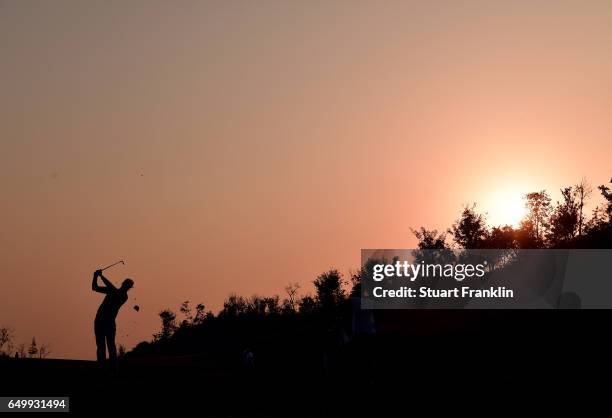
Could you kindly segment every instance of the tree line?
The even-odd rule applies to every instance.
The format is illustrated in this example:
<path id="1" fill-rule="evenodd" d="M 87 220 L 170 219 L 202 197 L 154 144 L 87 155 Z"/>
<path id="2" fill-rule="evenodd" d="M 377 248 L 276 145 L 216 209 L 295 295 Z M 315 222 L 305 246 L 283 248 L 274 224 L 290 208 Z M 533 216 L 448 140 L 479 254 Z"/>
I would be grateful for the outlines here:
<path id="1" fill-rule="evenodd" d="M 298 295 L 299 285 L 295 283 L 286 286 L 284 296 L 256 296 L 248 297 L 232 294 L 225 300 L 222 309 L 215 315 L 200 302 L 193 311 L 188 300 L 179 307 L 179 315 L 170 309 L 160 311 L 161 327 L 150 342 L 141 342 L 127 355 L 172 354 L 185 354 L 216 350 L 217 354 L 238 353 L 245 347 L 265 346 L 269 349 L 282 347 L 290 341 L 294 342 L 292 353 L 297 346 L 325 352 L 345 339 L 350 339 L 352 315 L 350 298 L 360 296 L 360 279 L 366 272 L 362 269 L 350 274 L 348 281 L 336 268 L 320 274 L 313 282 L 315 294 Z M 612 192 L 608 186 L 600 185 L 597 189 L 602 199 L 588 215 L 585 208 L 594 195 L 594 188 L 583 178 L 578 184 L 561 189 L 561 200 L 554 202 L 546 189 L 524 194 L 526 214 L 518 227 L 507 225 L 488 226 L 486 214 L 478 212 L 476 204 L 465 206 L 455 222 L 445 231 L 424 228 L 412 229 L 419 249 L 516 249 L 567 248 L 612 248 Z"/>
<path id="2" fill-rule="evenodd" d="M 553 204 L 549 193 L 545 190 L 527 193 L 523 196 L 527 212 L 517 228 L 510 225 L 488 226 L 485 214 L 478 212 L 475 204 L 464 207 L 460 216 L 447 231 L 441 233 L 434 229 L 429 230 L 423 227 L 412 231 L 418 240 L 418 248 L 423 249 L 442 249 L 459 248 L 482 249 L 529 249 L 552 248 L 610 248 L 612 233 L 611 227 L 612 211 L 612 193 L 609 187 L 604 185 L 597 186 L 604 201 L 596 205 L 589 217 L 585 208 L 593 193 L 593 187 L 583 178 L 577 185 L 561 188 L 561 200 Z"/>
<path id="3" fill-rule="evenodd" d="M 33 337 L 29 345 L 25 343 L 21 343 L 15 346 L 14 339 L 14 334 L 11 328 L 5 327 L 0 327 L 0 357 L 7 357 L 12 356 L 16 358 L 46 358 L 51 354 L 51 350 L 49 344 L 38 344 L 35 337 Z"/>

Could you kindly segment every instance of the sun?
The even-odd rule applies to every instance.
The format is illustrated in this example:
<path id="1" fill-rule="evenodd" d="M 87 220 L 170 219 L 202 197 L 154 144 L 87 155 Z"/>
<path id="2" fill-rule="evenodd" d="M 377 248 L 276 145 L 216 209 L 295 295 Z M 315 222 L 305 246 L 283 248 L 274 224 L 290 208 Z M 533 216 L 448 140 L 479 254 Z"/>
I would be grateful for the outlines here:
<path id="1" fill-rule="evenodd" d="M 525 203 L 523 199 L 523 194 L 512 191 L 500 191 L 493 194 L 490 199 L 486 208 L 488 215 L 488 221 L 491 226 L 500 226 L 509 225 L 514 227 L 518 227 L 521 221 L 526 215 Z"/>

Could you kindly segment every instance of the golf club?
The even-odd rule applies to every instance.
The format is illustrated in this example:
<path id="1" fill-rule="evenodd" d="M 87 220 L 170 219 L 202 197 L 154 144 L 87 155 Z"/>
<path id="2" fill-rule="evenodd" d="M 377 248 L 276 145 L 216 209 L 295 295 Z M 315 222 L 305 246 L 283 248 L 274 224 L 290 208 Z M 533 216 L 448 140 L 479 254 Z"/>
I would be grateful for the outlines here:
<path id="1" fill-rule="evenodd" d="M 121 264 L 125 265 L 125 262 L 123 260 L 119 260 L 121 261 L 118 261 L 112 264 L 101 269 L 99 270 L 102 271 L 103 271 L 112 267 L 116 265 L 121 263 Z"/>

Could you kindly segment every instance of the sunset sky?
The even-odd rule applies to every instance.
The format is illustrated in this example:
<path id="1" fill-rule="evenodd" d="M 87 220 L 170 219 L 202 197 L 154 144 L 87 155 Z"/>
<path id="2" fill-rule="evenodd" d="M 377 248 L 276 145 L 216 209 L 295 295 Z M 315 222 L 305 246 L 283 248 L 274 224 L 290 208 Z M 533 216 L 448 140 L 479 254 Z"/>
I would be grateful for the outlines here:
<path id="1" fill-rule="evenodd" d="M 313 292 L 311 281 L 324 270 L 335 266 L 345 273 L 360 266 L 360 248 L 409 248 L 416 244 L 409 227 L 447 228 L 458 215 L 463 204 L 476 201 L 493 223 L 514 222 L 511 209 L 524 193 L 547 188 L 556 200 L 559 188 L 588 177 L 595 186 L 610 180 L 612 147 L 612 2 L 608 1 L 200 1 L 0 1 L 0 167 L 2 235 L 0 305 L 0 325 L 13 328 L 18 342 L 49 342 L 53 357 L 94 359 L 93 319 L 102 295 L 90 291 L 93 270 L 123 258 L 128 265 L 109 270 L 108 277 L 117 283 L 129 276 L 137 283 L 118 319 L 118 342 L 129 348 L 158 330 L 158 310 L 177 307 L 183 301 L 202 302 L 216 313 L 231 291 L 245 295 L 282 293 L 288 282 L 301 282 L 301 293 Z M 135 302 L 142 306 L 138 314 L 130 308 Z"/>

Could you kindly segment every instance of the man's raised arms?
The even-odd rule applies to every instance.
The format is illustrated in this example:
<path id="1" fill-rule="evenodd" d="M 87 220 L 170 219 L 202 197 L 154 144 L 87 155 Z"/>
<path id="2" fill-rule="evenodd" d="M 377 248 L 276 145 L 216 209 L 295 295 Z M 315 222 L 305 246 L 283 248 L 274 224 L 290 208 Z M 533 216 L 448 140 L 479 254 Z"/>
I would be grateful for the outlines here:
<path id="1" fill-rule="evenodd" d="M 102 275 L 102 271 L 101 270 L 97 270 L 94 274 L 92 282 L 92 290 L 96 292 L 103 293 L 109 293 L 109 290 L 116 290 L 116 287 L 106 278 Z M 106 286 L 102 286 L 98 285 L 97 278 L 100 277 L 105 285 Z"/>

